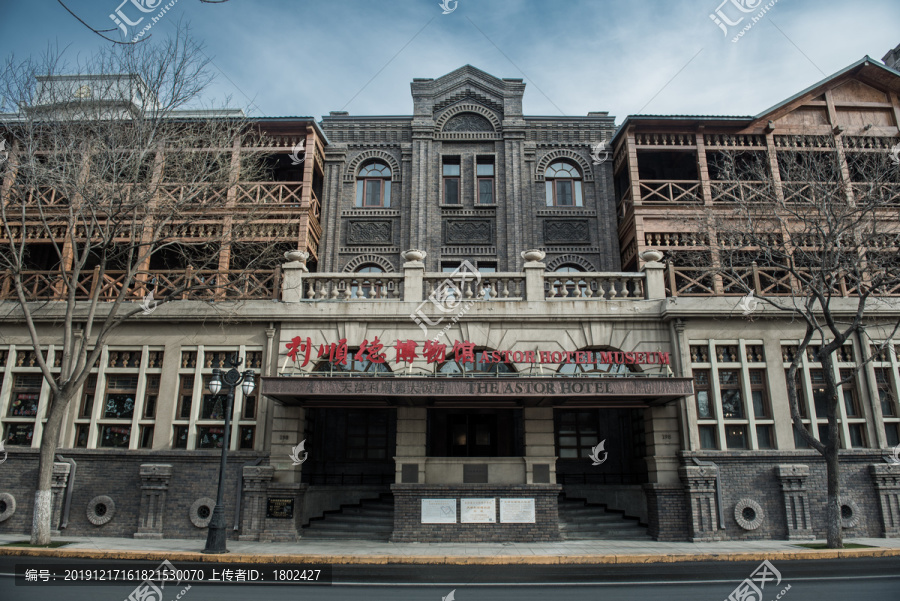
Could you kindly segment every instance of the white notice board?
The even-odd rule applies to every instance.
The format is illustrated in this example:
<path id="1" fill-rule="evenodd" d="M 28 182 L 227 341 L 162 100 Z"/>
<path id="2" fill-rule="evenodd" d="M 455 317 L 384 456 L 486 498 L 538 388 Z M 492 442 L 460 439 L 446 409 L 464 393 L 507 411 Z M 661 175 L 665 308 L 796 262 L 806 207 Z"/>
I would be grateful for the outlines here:
<path id="1" fill-rule="evenodd" d="M 535 523 L 535 498 L 530 498 L 504 499 L 500 498 L 500 519 L 501 523 Z"/>
<path id="2" fill-rule="evenodd" d="M 456 499 L 421 499 L 421 523 L 456 523 Z"/>
<path id="3" fill-rule="evenodd" d="M 460 499 L 460 523 L 496 523 L 496 499 L 492 498 L 476 498 L 472 499 Z"/>

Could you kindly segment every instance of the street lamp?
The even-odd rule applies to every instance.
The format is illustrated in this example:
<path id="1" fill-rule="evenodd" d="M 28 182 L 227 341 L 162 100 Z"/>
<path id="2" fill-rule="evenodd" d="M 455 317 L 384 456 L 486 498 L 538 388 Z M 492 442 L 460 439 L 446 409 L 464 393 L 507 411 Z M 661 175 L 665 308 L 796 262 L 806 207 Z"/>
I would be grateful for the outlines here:
<path id="1" fill-rule="evenodd" d="M 226 527 L 224 513 L 224 484 L 227 460 L 227 452 L 230 445 L 230 423 L 232 410 L 234 403 L 234 391 L 240 385 L 246 398 L 253 392 L 255 385 L 254 373 L 250 370 L 241 372 L 237 369 L 243 361 L 236 354 L 228 360 L 231 369 L 226 372 L 219 369 L 214 369 L 212 378 L 208 385 L 209 391 L 216 397 L 222 390 L 223 386 L 227 387 L 227 397 L 225 411 L 224 433 L 221 456 L 216 504 L 209 523 L 207 541 L 203 553 L 226 553 Z"/>

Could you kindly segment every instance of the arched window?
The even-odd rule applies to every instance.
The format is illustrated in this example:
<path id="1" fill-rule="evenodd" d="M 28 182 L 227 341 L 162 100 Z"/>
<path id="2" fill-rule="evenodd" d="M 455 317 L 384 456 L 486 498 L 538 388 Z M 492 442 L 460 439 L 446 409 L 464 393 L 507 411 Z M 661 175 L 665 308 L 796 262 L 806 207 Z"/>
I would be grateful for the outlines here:
<path id="1" fill-rule="evenodd" d="M 377 278 L 377 276 L 360 276 L 359 279 L 355 279 L 351 287 L 351 298 L 377 298 L 381 296 L 382 288 L 382 283 L 376 279 L 367 279 L 370 278 Z M 365 274 L 377 274 L 384 273 L 384 269 L 380 266 L 372 264 L 366 264 L 359 267 L 355 272 Z"/>
<path id="2" fill-rule="evenodd" d="M 390 207 L 391 185 L 391 171 L 387 164 L 379 161 L 375 161 L 366 164 L 360 169 L 357 179 L 357 188 L 356 207 L 382 207 L 386 208 Z"/>
<path id="3" fill-rule="evenodd" d="M 569 207 L 574 206 L 583 207 L 581 174 L 575 166 L 566 162 L 558 161 L 550 165 L 545 172 L 546 188 L 546 198 L 547 206 Z"/>
<path id="4" fill-rule="evenodd" d="M 579 276 L 560 276 L 568 279 L 555 279 L 552 285 L 555 292 L 554 297 L 569 297 L 586 296 L 586 289 L 587 283 L 583 280 L 577 279 Z M 571 273 L 584 272 L 580 266 L 572 264 L 563 264 L 554 270 L 555 273 Z"/>

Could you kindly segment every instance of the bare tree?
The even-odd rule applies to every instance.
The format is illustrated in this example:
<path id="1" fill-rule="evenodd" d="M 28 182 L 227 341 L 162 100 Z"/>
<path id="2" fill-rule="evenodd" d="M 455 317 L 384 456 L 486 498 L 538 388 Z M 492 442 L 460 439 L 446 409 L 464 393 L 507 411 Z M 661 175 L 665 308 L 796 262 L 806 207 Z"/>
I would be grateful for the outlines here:
<path id="1" fill-rule="evenodd" d="M 264 216 L 265 205 L 238 201 L 232 192 L 236 180 L 258 180 L 261 158 L 240 148 L 259 145 L 259 134 L 240 111 L 184 111 L 198 104 L 209 81 L 208 60 L 184 27 L 163 43 L 120 46 L 101 51 L 70 69 L 57 52 L 48 52 L 42 59 L 19 62 L 10 57 L 0 68 L 0 95 L 18 106 L 18 113 L 0 118 L 0 134 L 9 145 L 8 159 L 1 165 L 3 180 L 0 201 L 0 300 L 4 313 L 27 326 L 38 365 L 52 392 L 41 439 L 31 543 L 42 545 L 50 542 L 52 468 L 67 408 L 83 386 L 112 332 L 124 322 L 140 318 L 160 305 L 187 298 L 216 301 L 242 298 L 248 286 L 257 285 L 253 271 L 268 260 L 264 245 L 256 245 L 259 255 L 241 263 L 242 272 L 228 271 L 231 242 Z M 50 343 L 61 349 L 60 358 L 47 356 Z M 51 319 L 56 328 L 41 327 Z"/>
<path id="2" fill-rule="evenodd" d="M 805 327 L 803 338 L 793 351 L 787 375 L 787 389 L 793 425 L 800 439 L 825 457 L 827 476 L 827 545 L 831 548 L 842 548 L 839 447 L 839 409 L 844 385 L 852 383 L 865 364 L 888 343 L 873 344 L 867 337 L 867 327 L 879 332 L 878 338 L 884 342 L 897 331 L 897 310 L 900 305 L 900 218 L 900 171 L 885 148 L 848 143 L 836 145 L 834 137 L 795 137 L 779 150 L 775 161 L 766 152 L 722 151 L 711 167 L 714 204 L 703 211 L 697 226 L 710 237 L 710 266 L 706 282 L 718 278 L 721 293 L 754 295 L 775 310 L 775 318 L 786 318 Z M 827 406 L 827 434 L 820 441 L 804 426 L 799 401 L 798 369 L 804 354 L 821 363 L 824 378 L 822 398 Z M 846 342 L 864 340 L 856 370 L 836 371 L 835 366 Z"/>

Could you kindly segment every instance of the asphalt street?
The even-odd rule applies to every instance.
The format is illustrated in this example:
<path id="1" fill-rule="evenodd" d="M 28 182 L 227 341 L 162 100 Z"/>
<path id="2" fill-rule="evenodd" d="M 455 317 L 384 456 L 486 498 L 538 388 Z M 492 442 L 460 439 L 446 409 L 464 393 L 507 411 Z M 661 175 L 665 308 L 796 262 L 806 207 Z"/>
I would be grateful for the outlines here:
<path id="1" fill-rule="evenodd" d="M 491 601 L 646 600 L 725 601 L 757 568 L 760 562 L 695 562 L 689 563 L 582 566 L 404 566 L 332 566 L 333 584 L 275 583 L 268 574 L 274 566 L 261 566 L 262 581 L 252 584 L 193 582 L 167 583 L 160 598 L 133 596 L 134 601 L 245 601 L 249 600 L 296 601 L 445 600 L 453 592 L 452 601 Z M 766 582 L 760 599 L 754 596 L 734 597 L 741 601 L 900 601 L 900 558 L 860 558 L 852 559 L 783 561 L 774 564 L 782 580 Z M 14 582 L 15 564 L 42 564 L 55 573 L 65 568 L 92 568 L 100 563 L 95 561 L 0 557 L 0 601 L 127 601 L 137 587 L 133 584 L 89 584 Z M 122 560 L 122 569 L 147 564 Z M 178 569 L 192 569 L 202 564 L 178 564 Z"/>

